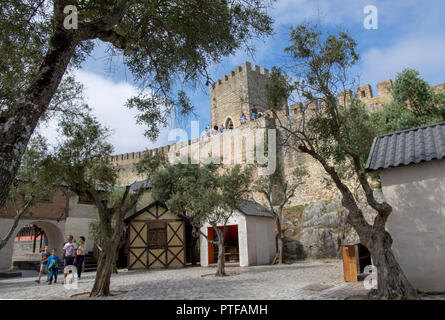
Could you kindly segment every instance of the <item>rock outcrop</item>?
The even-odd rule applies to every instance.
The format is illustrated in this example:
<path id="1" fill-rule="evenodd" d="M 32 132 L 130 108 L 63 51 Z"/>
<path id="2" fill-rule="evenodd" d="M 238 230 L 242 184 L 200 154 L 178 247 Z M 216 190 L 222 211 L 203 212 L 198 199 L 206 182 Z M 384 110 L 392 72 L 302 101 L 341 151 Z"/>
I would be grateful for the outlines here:
<path id="1" fill-rule="evenodd" d="M 285 253 L 288 258 L 301 259 L 307 258 L 312 259 L 337 258 L 341 258 L 341 245 L 360 243 L 359 238 L 352 226 L 345 222 L 345 218 L 347 214 L 347 210 L 341 205 L 341 195 L 339 194 L 331 201 L 321 201 L 313 202 L 306 206 L 302 214 L 300 219 L 295 219 L 291 222 L 294 228 L 299 230 L 293 238 L 288 238 L 285 242 Z M 358 193 L 357 199 L 367 221 L 372 224 L 375 216 L 375 211 L 367 205 L 364 193 Z M 377 200 L 382 201 L 384 196 L 378 189 L 374 193 Z"/>

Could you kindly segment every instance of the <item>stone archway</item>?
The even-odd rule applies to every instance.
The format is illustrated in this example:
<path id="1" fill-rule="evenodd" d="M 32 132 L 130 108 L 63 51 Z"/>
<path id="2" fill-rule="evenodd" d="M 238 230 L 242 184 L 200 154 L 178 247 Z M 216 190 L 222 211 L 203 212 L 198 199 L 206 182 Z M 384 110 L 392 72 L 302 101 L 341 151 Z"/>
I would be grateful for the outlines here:
<path id="1" fill-rule="evenodd" d="M 232 124 L 232 130 L 234 127 L 234 123 L 232 119 L 230 118 L 232 117 L 228 117 L 226 120 L 224 125 L 225 129 L 230 129 L 230 124 Z"/>
<path id="2" fill-rule="evenodd" d="M 36 225 L 40 228 L 43 229 L 48 239 L 48 246 L 50 250 L 55 248 L 57 251 L 59 256 L 61 253 L 64 243 L 64 225 L 63 227 L 63 231 L 58 225 L 60 223 L 54 223 L 51 221 L 45 221 L 41 220 L 43 221 L 33 221 L 32 224 Z"/>
<path id="3" fill-rule="evenodd" d="M 60 221 L 52 220 L 42 220 L 24 219 L 19 222 L 13 237 L 11 237 L 5 247 L 0 250 L 0 270 L 8 270 L 12 268 L 12 260 L 14 252 L 14 239 L 16 234 L 26 225 L 35 225 L 44 230 L 48 240 L 48 245 L 50 249 L 56 248 L 58 254 L 61 255 L 64 243 L 65 223 L 64 219 Z M 0 237 L 4 237 L 7 233 L 13 223 L 13 219 L 7 218 L 0 218 Z"/>

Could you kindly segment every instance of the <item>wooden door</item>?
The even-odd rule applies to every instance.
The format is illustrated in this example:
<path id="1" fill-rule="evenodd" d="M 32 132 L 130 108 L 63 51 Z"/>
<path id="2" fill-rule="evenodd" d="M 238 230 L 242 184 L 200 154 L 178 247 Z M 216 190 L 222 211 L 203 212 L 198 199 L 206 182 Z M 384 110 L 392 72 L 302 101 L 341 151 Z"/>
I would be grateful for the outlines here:
<path id="1" fill-rule="evenodd" d="M 167 267 L 167 256 L 166 252 L 167 246 L 167 231 L 166 229 L 167 225 L 166 221 L 156 220 L 148 222 L 148 268 L 163 268 Z"/>

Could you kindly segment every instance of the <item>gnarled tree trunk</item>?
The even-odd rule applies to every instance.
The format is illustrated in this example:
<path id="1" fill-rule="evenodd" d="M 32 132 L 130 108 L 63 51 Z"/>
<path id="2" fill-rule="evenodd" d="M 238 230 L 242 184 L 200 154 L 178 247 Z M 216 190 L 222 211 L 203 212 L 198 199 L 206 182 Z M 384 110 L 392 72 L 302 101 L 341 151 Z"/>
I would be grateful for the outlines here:
<path id="1" fill-rule="evenodd" d="M 106 235 L 102 240 L 103 246 L 99 258 L 95 281 L 93 288 L 90 294 L 90 297 L 107 296 L 111 296 L 110 285 L 111 274 L 116 270 L 116 262 L 117 250 L 120 240 L 120 236 L 122 233 L 123 221 L 117 221 L 114 231 L 113 230 L 111 222 L 111 218 L 114 214 L 110 214 L 107 221 L 101 221 L 102 234 Z"/>
<path id="2" fill-rule="evenodd" d="M 90 294 L 90 297 L 109 296 L 111 295 L 110 286 L 111 275 L 113 271 L 115 264 L 115 257 L 116 249 L 111 240 L 107 243 L 103 245 L 102 251 L 99 258 L 97 271 L 95 280 L 93 288 Z"/>
<path id="3" fill-rule="evenodd" d="M 415 299 L 418 297 L 415 288 L 411 285 L 394 256 L 391 247 L 392 243 L 392 239 L 390 235 L 387 231 L 380 229 L 374 231 L 369 239 L 364 239 L 363 242 L 370 252 L 373 263 L 377 269 L 377 288 L 370 291 L 369 296 L 376 299 Z"/>
<path id="4" fill-rule="evenodd" d="M 364 176 L 364 172 L 356 167 L 356 171 L 367 198 L 367 203 L 377 211 L 373 225 L 369 224 L 364 217 L 362 210 L 359 208 L 351 191 L 341 180 L 338 174 L 334 168 L 330 166 L 314 152 L 300 146 L 300 150 L 309 154 L 319 161 L 327 172 L 331 177 L 342 195 L 342 205 L 349 211 L 345 221 L 351 224 L 360 238 L 361 243 L 365 245 L 370 252 L 373 262 L 377 269 L 378 288 L 370 291 L 370 297 L 380 299 L 417 299 L 418 296 L 416 291 L 404 274 L 391 249 L 392 243 L 392 239 L 389 233 L 385 229 L 386 222 L 392 211 L 392 207 L 387 202 L 377 203 L 373 195 L 373 192 Z M 356 159 L 355 164 L 359 163 Z"/>
<path id="5" fill-rule="evenodd" d="M 277 250 L 277 252 L 272 262 L 272 264 L 277 264 L 281 265 L 283 262 L 283 253 L 284 243 L 283 239 L 284 237 L 281 225 L 280 219 L 277 217 L 275 218 L 276 228 Z"/>
<path id="6" fill-rule="evenodd" d="M 221 230 L 217 227 L 213 227 L 215 231 L 218 236 L 218 259 L 216 276 L 221 276 L 221 277 L 226 275 L 225 270 L 225 252 L 224 239 L 226 231 L 227 230 Z"/>
<path id="7" fill-rule="evenodd" d="M 19 221 L 24 214 L 31 205 L 32 201 L 27 201 L 20 210 L 16 211 L 16 215 L 14 218 L 13 223 L 5 237 L 2 240 L 0 237 L 0 250 L 4 248 L 11 238 L 15 231 L 18 225 Z"/>

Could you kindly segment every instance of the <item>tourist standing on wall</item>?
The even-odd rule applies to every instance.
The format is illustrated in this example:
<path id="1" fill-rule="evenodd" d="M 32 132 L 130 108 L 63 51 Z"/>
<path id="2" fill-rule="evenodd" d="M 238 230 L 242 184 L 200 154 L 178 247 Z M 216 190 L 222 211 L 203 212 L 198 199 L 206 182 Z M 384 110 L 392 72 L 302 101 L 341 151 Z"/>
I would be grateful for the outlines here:
<path id="1" fill-rule="evenodd" d="M 47 274 L 47 278 L 46 282 L 50 281 L 49 280 L 49 272 L 46 266 L 49 256 L 50 258 L 50 253 L 48 249 L 48 246 L 45 246 L 44 249 L 45 250 L 41 253 L 40 268 L 38 279 L 39 280 L 35 280 L 35 282 L 40 283 L 41 277 L 44 272 Z"/>
<path id="2" fill-rule="evenodd" d="M 223 133 L 224 131 L 224 127 L 222 124 L 220 127 L 220 132 Z"/>
<path id="3" fill-rule="evenodd" d="M 64 267 L 71 265 L 74 265 L 74 261 L 76 257 L 77 251 L 76 245 L 73 242 L 73 236 L 68 234 L 67 239 L 67 243 L 64 245 L 63 250 L 62 260 L 64 261 Z M 65 269 L 64 271 L 64 278 L 65 280 L 68 274 L 69 273 L 65 273 Z"/>
<path id="4" fill-rule="evenodd" d="M 240 122 L 241 124 L 245 124 L 247 119 L 246 118 L 245 114 L 243 112 L 240 118 Z"/>
<path id="5" fill-rule="evenodd" d="M 81 275 L 83 268 L 83 262 L 84 264 L 86 250 L 85 249 L 85 237 L 81 236 L 80 236 L 77 243 L 77 253 L 76 257 L 74 261 L 74 265 L 76 266 L 79 280 L 81 279 Z"/>
<path id="6" fill-rule="evenodd" d="M 251 115 L 252 113 L 251 118 L 253 120 L 255 120 L 257 118 L 257 114 L 258 112 L 255 105 L 253 105 L 251 109 Z"/>

